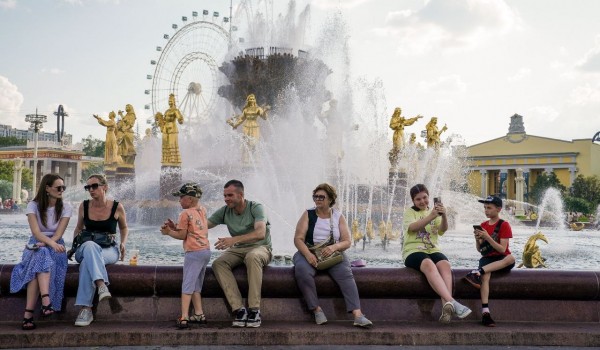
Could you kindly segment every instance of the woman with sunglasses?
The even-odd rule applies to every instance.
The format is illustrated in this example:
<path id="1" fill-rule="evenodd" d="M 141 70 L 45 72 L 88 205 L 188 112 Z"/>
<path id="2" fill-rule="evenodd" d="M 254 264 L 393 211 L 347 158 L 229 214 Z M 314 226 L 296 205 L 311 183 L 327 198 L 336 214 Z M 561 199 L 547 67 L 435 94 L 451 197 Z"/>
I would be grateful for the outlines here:
<path id="1" fill-rule="evenodd" d="M 74 238 L 84 230 L 97 233 L 116 234 L 117 224 L 120 232 L 120 244 L 107 247 L 102 247 L 92 240 L 82 243 L 75 252 L 75 260 L 80 263 L 79 272 L 79 282 L 75 305 L 82 307 L 75 322 L 75 326 L 88 326 L 93 320 L 92 308 L 94 297 L 97 289 L 99 301 L 105 300 L 111 297 L 108 287 L 109 281 L 105 265 L 117 263 L 118 259 L 123 260 L 125 256 L 125 245 L 127 240 L 128 232 L 124 207 L 116 200 L 105 198 L 108 187 L 106 179 L 103 175 L 95 174 L 88 178 L 84 189 L 89 192 L 91 200 L 84 200 L 79 208 L 77 224 L 74 231 Z"/>
<path id="2" fill-rule="evenodd" d="M 429 284 L 442 301 L 442 311 L 439 321 L 443 323 L 449 323 L 453 315 L 461 319 L 466 317 L 471 313 L 470 309 L 454 300 L 452 296 L 452 275 L 451 266 L 446 256 L 442 253 L 438 244 L 438 238 L 448 230 L 448 224 L 445 207 L 440 200 L 434 199 L 434 206 L 430 210 L 429 201 L 429 192 L 426 186 L 422 184 L 417 184 L 410 189 L 410 194 L 413 206 L 405 210 L 403 218 L 403 229 L 404 233 L 402 253 L 405 266 L 412 268 L 424 274 Z"/>
<path id="3" fill-rule="evenodd" d="M 317 186 L 313 191 L 313 199 L 315 207 L 304 212 L 297 223 L 294 240 L 294 244 L 298 249 L 293 258 L 296 282 L 303 295 L 309 309 L 313 312 L 316 324 L 321 325 L 326 323 L 327 319 L 319 303 L 315 281 L 317 258 L 308 248 L 307 243 L 311 241 L 315 244 L 326 241 L 331 233 L 336 243 L 328 246 L 322 250 L 322 254 L 325 258 L 337 251 L 341 252 L 344 260 L 326 270 L 338 285 L 344 297 L 347 311 L 354 316 L 354 326 L 368 328 L 372 327 L 372 322 L 365 317 L 361 310 L 357 286 L 353 276 L 349 260 L 343 252 L 351 246 L 349 229 L 346 220 L 339 210 L 332 208 L 336 201 L 337 195 L 335 189 L 326 182 Z M 316 221 L 312 225 L 313 220 L 309 220 L 309 216 L 314 218 L 316 214 Z"/>
<path id="4" fill-rule="evenodd" d="M 55 311 L 60 311 L 62 303 L 64 286 L 67 268 L 67 259 L 63 238 L 62 238 L 72 213 L 71 206 L 63 202 L 62 197 L 66 188 L 63 180 L 58 174 L 45 174 L 40 183 L 35 198 L 27 204 L 26 214 L 30 229 L 31 235 L 22 256 L 22 261 L 12 270 L 10 289 L 11 293 L 15 293 L 26 287 L 26 306 L 22 326 L 22 330 L 31 330 L 36 328 L 33 318 L 34 308 L 41 294 L 41 317 L 51 316 Z"/>

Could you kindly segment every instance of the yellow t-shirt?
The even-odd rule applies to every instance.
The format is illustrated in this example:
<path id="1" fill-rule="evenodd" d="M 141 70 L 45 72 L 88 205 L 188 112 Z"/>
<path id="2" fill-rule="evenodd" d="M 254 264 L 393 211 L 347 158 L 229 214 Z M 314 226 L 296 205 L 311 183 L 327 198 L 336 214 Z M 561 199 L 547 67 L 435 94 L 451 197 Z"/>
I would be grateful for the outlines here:
<path id="1" fill-rule="evenodd" d="M 403 228 L 404 234 L 402 254 L 404 261 L 411 253 L 420 252 L 430 254 L 441 251 L 438 245 L 438 236 L 445 234 L 440 228 L 442 220 L 440 215 L 437 217 L 418 232 L 408 230 L 410 224 L 423 218 L 429 215 L 431 211 L 418 211 L 411 207 L 405 210 L 403 220 Z"/>

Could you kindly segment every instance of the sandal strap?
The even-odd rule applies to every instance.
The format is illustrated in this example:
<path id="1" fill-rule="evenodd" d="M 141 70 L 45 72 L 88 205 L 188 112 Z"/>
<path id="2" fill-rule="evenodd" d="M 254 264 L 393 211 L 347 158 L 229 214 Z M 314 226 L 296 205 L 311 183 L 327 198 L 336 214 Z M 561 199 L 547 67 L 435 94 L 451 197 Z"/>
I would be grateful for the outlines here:
<path id="1" fill-rule="evenodd" d="M 44 294 L 40 296 L 42 297 L 40 298 L 49 297 L 51 296 L 48 294 Z"/>
<path id="2" fill-rule="evenodd" d="M 34 313 L 34 310 L 28 309 L 24 309 L 25 312 Z"/>

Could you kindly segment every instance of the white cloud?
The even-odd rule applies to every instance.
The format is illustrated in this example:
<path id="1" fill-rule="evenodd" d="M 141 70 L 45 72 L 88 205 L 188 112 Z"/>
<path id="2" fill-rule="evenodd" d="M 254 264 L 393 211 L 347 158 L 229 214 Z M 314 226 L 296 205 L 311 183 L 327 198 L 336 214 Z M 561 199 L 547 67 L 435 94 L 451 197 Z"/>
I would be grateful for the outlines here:
<path id="1" fill-rule="evenodd" d="M 16 8 L 16 0 L 0 0 L 0 8 L 5 9 L 12 9 Z"/>
<path id="2" fill-rule="evenodd" d="M 600 72 L 600 34 L 596 38 L 595 46 L 590 49 L 580 61 L 576 64 L 576 68 L 584 71 L 593 72 Z"/>
<path id="3" fill-rule="evenodd" d="M 48 73 L 52 74 L 57 75 L 64 73 L 64 71 L 58 68 L 44 68 L 40 71 L 42 71 L 42 73 Z"/>
<path id="4" fill-rule="evenodd" d="M 372 0 L 319 0 L 311 3 L 311 4 L 318 8 L 326 9 L 337 8 L 352 8 Z"/>
<path id="5" fill-rule="evenodd" d="M 556 109 L 551 106 L 535 106 L 528 109 L 526 114 L 529 120 L 536 122 L 552 122 L 558 119 L 559 113 Z"/>
<path id="6" fill-rule="evenodd" d="M 519 81 L 522 80 L 531 75 L 532 71 L 530 68 L 521 68 L 516 74 L 512 76 L 507 78 L 508 81 L 513 82 Z"/>
<path id="7" fill-rule="evenodd" d="M 571 93 L 569 97 L 568 102 L 575 105 L 584 106 L 591 104 L 600 103 L 600 86 L 597 84 L 594 86 L 588 83 L 588 84 L 581 86 L 576 87 Z"/>
<path id="8" fill-rule="evenodd" d="M 18 91 L 18 87 L 9 81 L 6 77 L 0 76 L 0 124 L 12 125 L 13 127 L 25 125 L 24 118 L 21 114 L 21 109 L 24 99 L 23 95 Z"/>
<path id="9" fill-rule="evenodd" d="M 431 81 L 422 81 L 418 83 L 418 88 L 420 91 L 427 92 L 456 93 L 455 92 L 463 93 L 462 92 L 466 91 L 467 85 L 462 80 L 460 76 L 456 74 L 451 74 L 453 75 L 443 76 Z"/>
<path id="10" fill-rule="evenodd" d="M 425 3 L 424 7 L 414 12 L 409 10 L 396 11 L 388 13 L 385 26 L 374 30 L 376 34 L 392 37 L 399 42 L 398 53 L 403 54 L 421 54 L 436 48 L 447 50 L 463 49 L 473 47 L 496 36 L 501 36 L 519 27 L 521 20 L 518 14 L 502 0 L 430 0 Z"/>
<path id="11" fill-rule="evenodd" d="M 83 4 L 82 0 L 64 0 L 62 1 L 68 4 L 75 5 L 83 5 Z"/>

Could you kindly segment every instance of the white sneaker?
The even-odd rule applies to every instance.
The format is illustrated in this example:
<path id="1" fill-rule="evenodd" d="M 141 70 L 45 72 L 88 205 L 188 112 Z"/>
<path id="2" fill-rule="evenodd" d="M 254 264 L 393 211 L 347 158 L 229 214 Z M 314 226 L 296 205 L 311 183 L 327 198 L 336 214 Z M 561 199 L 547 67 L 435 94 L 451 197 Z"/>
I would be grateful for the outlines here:
<path id="1" fill-rule="evenodd" d="M 452 302 L 447 302 L 443 305 L 442 309 L 442 313 L 439 319 L 439 322 L 444 323 L 449 323 L 455 310 L 454 306 Z"/>
<path id="2" fill-rule="evenodd" d="M 454 308 L 454 313 L 458 318 L 462 319 L 468 316 L 473 311 L 467 307 L 461 304 L 454 300 L 452 303 Z"/>
<path id="3" fill-rule="evenodd" d="M 321 310 L 322 311 L 318 311 L 314 312 L 315 322 L 317 325 L 321 325 L 327 323 L 327 319 L 323 311 Z"/>
<path id="4" fill-rule="evenodd" d="M 93 315 L 91 310 L 87 308 L 82 308 L 79 313 L 75 322 L 75 326 L 88 326 L 93 320 Z"/>
<path id="5" fill-rule="evenodd" d="M 111 293 L 109 291 L 107 286 L 105 285 L 103 285 L 99 287 L 98 290 L 99 301 L 103 301 L 104 300 L 112 297 Z"/>

